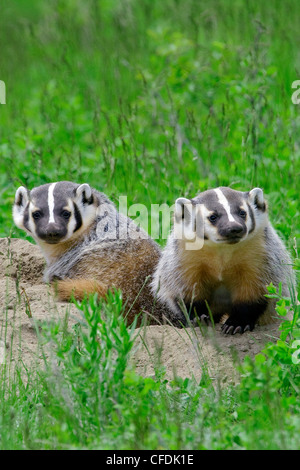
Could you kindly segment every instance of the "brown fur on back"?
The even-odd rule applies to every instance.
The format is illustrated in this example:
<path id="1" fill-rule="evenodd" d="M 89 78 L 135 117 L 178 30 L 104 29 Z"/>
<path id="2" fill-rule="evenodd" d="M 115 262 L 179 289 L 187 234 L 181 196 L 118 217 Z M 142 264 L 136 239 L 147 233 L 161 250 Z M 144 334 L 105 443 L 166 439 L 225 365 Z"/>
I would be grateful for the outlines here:
<path id="1" fill-rule="evenodd" d="M 89 293 L 98 293 L 101 297 L 105 296 L 109 288 L 100 282 L 93 279 L 67 279 L 65 280 L 60 280 L 55 283 L 55 289 L 58 296 L 61 301 L 68 301 L 74 296 L 75 299 L 80 301 Z"/>
<path id="2" fill-rule="evenodd" d="M 74 295 L 77 300 L 82 300 L 87 294 L 97 292 L 101 297 L 105 297 L 108 290 L 113 288 L 120 289 L 123 294 L 123 304 L 125 304 L 125 314 L 129 325 L 133 321 L 136 315 L 140 315 L 138 322 L 139 325 L 142 319 L 141 312 L 148 314 L 149 323 L 158 323 L 163 321 L 163 313 L 167 313 L 161 305 L 159 308 L 154 305 L 154 299 L 149 288 L 151 276 L 158 262 L 160 253 L 155 245 L 146 240 L 142 240 L 131 241 L 132 245 L 125 250 L 116 248 L 116 253 L 113 261 L 109 258 L 100 250 L 95 251 L 88 254 L 78 263 L 73 267 L 69 274 L 72 279 L 61 280 L 57 281 L 57 291 L 58 295 L 61 300 L 68 300 Z"/>

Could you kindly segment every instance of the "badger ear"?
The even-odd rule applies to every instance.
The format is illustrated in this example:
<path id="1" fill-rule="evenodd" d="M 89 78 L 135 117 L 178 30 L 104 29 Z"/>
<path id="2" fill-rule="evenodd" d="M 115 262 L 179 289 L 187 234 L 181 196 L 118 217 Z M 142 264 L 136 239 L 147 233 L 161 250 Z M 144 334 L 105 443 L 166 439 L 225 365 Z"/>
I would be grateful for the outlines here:
<path id="1" fill-rule="evenodd" d="M 260 210 L 265 211 L 266 209 L 266 205 L 262 189 L 258 188 L 254 188 L 249 192 L 249 196 L 248 196 L 251 203 Z"/>
<path id="2" fill-rule="evenodd" d="M 24 229 L 23 220 L 26 207 L 29 201 L 29 192 L 25 187 L 21 186 L 17 189 L 15 196 L 15 199 L 13 207 L 13 218 L 15 223 L 17 227 Z"/>
<path id="3" fill-rule="evenodd" d="M 191 200 L 184 198 L 179 198 L 175 201 L 174 222 L 174 234 L 175 238 L 180 239 L 189 240 L 189 241 L 194 239 L 196 235 L 196 209 L 195 205 L 193 205 Z"/>
<path id="4" fill-rule="evenodd" d="M 188 209 L 191 204 L 191 200 L 187 199 L 188 198 L 180 197 L 182 198 L 178 198 L 175 202 L 175 211 L 174 213 L 176 221 L 178 221 L 178 222 L 183 219 L 184 219 L 186 211 L 190 210 Z"/>
<path id="5" fill-rule="evenodd" d="M 92 188 L 89 186 L 90 185 L 86 183 L 81 185 L 76 189 L 76 196 L 78 199 L 83 205 L 88 204 L 92 204 L 94 200 L 92 192 Z"/>
<path id="6" fill-rule="evenodd" d="M 17 190 L 15 194 L 15 205 L 18 209 L 20 211 L 24 210 L 29 200 L 28 193 L 27 189 L 25 187 L 21 186 L 17 189 Z"/>

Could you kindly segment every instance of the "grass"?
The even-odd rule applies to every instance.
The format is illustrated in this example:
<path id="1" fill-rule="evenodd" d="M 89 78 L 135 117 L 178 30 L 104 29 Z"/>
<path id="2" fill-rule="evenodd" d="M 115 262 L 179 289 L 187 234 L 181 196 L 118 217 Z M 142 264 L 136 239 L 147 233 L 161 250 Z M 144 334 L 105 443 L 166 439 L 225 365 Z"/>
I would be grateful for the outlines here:
<path id="1" fill-rule="evenodd" d="M 51 344 L 52 354 L 36 372 L 27 370 L 27 376 L 17 367 L 12 378 L 2 369 L 0 412 L 1 433 L 0 448 L 29 449 L 107 449 L 116 450 L 171 449 L 295 449 L 299 447 L 299 385 L 300 381 L 299 366 L 291 361 L 292 344 L 295 337 L 299 337 L 299 318 L 294 317 L 294 322 L 285 321 L 280 341 L 276 344 L 270 343 L 253 361 L 248 357 L 240 367 L 240 384 L 220 387 L 205 373 L 198 385 L 192 379 L 176 377 L 172 381 L 166 380 L 164 368 L 157 364 L 154 376 L 145 378 L 138 375 L 130 365 L 130 354 L 134 344 L 135 324 L 128 328 L 122 314 L 122 301 L 120 293 L 111 293 L 106 301 L 97 302 L 97 296 L 92 296 L 77 306 L 83 316 L 70 333 L 62 324 L 54 323 L 43 326 L 40 333 L 41 344 Z"/>
<path id="2" fill-rule="evenodd" d="M 120 195 L 127 195 L 128 204 L 172 204 L 178 196 L 192 197 L 199 191 L 220 185 L 246 190 L 256 186 L 262 187 L 267 195 L 271 220 L 291 251 L 295 264 L 299 268 L 297 249 L 299 245 L 299 188 L 300 152 L 298 138 L 300 125 L 299 106 L 292 103 L 292 83 L 300 74 L 299 54 L 300 6 L 296 0 L 266 2 L 211 0 L 205 3 L 194 0 L 97 1 L 55 0 L 48 2 L 12 0 L 1 9 L 0 43 L 0 79 L 6 83 L 6 105 L 0 105 L 0 235 L 24 238 L 24 234 L 12 225 L 11 211 L 15 190 L 21 184 L 30 188 L 47 182 L 65 179 L 90 184 L 117 202 Z M 0 400 L 1 448 L 200 449 L 299 448 L 299 367 L 292 362 L 293 342 L 300 336 L 296 302 L 291 307 L 295 315 L 292 323 L 284 322 L 281 341 L 270 346 L 252 362 L 249 358 L 241 367 L 240 386 L 216 390 L 208 379 L 197 385 L 185 378 L 168 383 L 159 368 L 154 378 L 139 377 L 127 364 L 133 337 L 120 316 L 120 299 L 116 295 L 100 308 L 110 326 L 109 330 L 92 300 L 82 306 L 84 328 L 68 334 L 58 327 L 45 332 L 45 339 L 56 345 L 57 367 L 47 363 L 37 373 L 29 370 L 26 383 L 20 370 L 9 381 L 2 379 Z M 284 301 L 279 299 L 279 308 L 286 308 Z M 96 340 L 100 334 L 102 347 Z"/>

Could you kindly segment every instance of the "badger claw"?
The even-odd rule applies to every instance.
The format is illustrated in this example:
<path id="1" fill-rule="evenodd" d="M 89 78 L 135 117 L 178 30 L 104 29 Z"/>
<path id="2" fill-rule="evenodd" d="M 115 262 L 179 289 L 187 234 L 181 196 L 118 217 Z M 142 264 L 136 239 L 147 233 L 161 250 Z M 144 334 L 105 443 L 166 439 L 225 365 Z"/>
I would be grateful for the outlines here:
<path id="1" fill-rule="evenodd" d="M 235 335 L 233 334 L 239 333 L 243 333 L 242 328 L 243 327 L 239 326 L 235 328 L 232 334 Z M 244 331 L 246 331 L 245 329 Z"/>
<path id="2" fill-rule="evenodd" d="M 241 325 L 235 326 L 237 325 L 231 325 L 226 322 L 222 325 L 221 330 L 224 334 L 230 334 L 234 335 L 238 333 L 242 334 L 246 332 L 247 331 L 252 331 L 253 328 L 248 324 L 244 327 Z"/>
<path id="3" fill-rule="evenodd" d="M 234 326 L 228 326 L 224 329 L 224 333 L 230 335 L 228 334 L 233 334 Z"/>

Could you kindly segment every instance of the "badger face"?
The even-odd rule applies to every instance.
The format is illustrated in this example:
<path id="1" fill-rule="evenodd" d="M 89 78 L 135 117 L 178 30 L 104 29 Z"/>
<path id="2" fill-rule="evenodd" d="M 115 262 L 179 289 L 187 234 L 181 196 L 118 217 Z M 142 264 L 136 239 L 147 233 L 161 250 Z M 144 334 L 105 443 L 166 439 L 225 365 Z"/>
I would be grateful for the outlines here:
<path id="1" fill-rule="evenodd" d="M 220 187 L 215 189 L 205 191 L 191 200 L 180 198 L 175 202 L 175 219 L 184 218 L 184 214 L 188 214 L 188 223 L 196 235 L 203 238 L 205 244 L 220 244 L 233 245 L 247 239 L 265 227 L 267 222 L 267 208 L 264 200 L 263 191 L 259 188 L 255 188 L 248 192 L 242 192 L 233 190 L 227 187 Z M 196 210 L 181 211 L 180 207 L 185 206 Z"/>
<path id="2" fill-rule="evenodd" d="M 30 235 L 39 243 L 45 243 L 51 245 L 67 241 L 73 237 L 76 238 L 91 224 L 95 217 L 97 206 L 91 187 L 87 184 L 80 185 L 69 182 L 59 182 L 40 186 L 29 191 L 21 185 L 16 192 L 13 210 L 13 218 L 16 225 L 20 228 L 24 230 Z"/>

